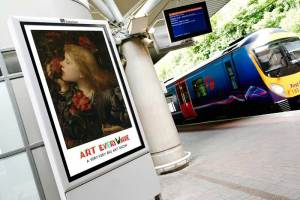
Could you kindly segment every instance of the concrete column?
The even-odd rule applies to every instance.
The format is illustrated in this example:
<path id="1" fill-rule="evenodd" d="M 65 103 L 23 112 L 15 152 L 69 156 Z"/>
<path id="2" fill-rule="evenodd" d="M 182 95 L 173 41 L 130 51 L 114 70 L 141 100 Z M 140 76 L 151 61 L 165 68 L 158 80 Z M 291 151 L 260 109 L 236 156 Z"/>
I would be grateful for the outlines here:
<path id="1" fill-rule="evenodd" d="M 151 11 L 152 10 L 156 7 L 154 6 L 156 6 L 163 0 L 147 0 L 143 6 L 141 8 L 136 14 L 135 17 L 142 17 L 149 14 Z"/>
<path id="2" fill-rule="evenodd" d="M 108 7 L 111 11 L 113 15 L 117 22 L 123 22 L 124 19 L 117 5 L 116 5 L 114 0 L 104 0 L 104 1 Z"/>
<path id="3" fill-rule="evenodd" d="M 156 169 L 161 169 L 161 172 L 173 170 L 185 164 L 187 159 L 180 142 L 178 133 L 171 115 L 162 90 L 160 82 L 157 77 L 152 60 L 147 49 L 141 40 L 137 38 L 133 38 L 122 45 L 122 51 L 127 60 L 125 71 L 133 97 L 134 101 L 136 105 L 143 128 L 148 141 L 153 161 Z"/>

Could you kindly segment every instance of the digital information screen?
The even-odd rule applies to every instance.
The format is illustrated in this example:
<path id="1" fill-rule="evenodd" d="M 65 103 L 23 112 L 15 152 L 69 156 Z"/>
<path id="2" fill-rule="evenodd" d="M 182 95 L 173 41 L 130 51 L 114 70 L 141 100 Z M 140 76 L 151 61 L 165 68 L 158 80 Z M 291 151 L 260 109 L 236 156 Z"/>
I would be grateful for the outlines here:
<path id="1" fill-rule="evenodd" d="M 206 2 L 201 2 L 199 3 L 193 4 L 185 6 L 164 10 L 164 14 L 168 29 L 171 42 L 174 42 L 185 39 L 208 33 L 212 31 L 206 4 Z"/>

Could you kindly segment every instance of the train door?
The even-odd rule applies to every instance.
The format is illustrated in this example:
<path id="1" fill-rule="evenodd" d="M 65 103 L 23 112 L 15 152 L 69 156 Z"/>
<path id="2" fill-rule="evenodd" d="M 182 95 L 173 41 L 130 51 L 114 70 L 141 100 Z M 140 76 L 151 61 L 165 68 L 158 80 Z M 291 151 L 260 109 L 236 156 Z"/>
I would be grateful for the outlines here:
<path id="1" fill-rule="evenodd" d="M 232 61 L 231 57 L 227 58 L 224 58 L 223 63 L 224 61 L 225 68 L 230 80 L 232 87 L 233 91 L 234 90 L 238 89 L 238 84 L 236 71 L 235 71 L 233 62 Z"/>
<path id="2" fill-rule="evenodd" d="M 179 102 L 180 108 L 185 119 L 197 118 L 197 114 L 194 110 L 192 102 L 187 88 L 186 84 L 184 80 L 179 80 L 176 84 L 176 91 Z"/>

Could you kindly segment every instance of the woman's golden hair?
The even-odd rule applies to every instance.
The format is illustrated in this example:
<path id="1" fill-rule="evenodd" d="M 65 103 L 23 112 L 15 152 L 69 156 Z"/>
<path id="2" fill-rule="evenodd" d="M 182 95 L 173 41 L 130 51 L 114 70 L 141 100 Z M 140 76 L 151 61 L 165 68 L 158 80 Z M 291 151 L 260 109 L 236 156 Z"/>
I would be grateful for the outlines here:
<path id="1" fill-rule="evenodd" d="M 114 77 L 111 72 L 110 74 L 107 70 L 102 69 L 99 65 L 95 57 L 91 51 L 85 48 L 78 45 L 72 44 L 68 44 L 64 45 L 64 51 L 70 55 L 79 66 L 80 69 L 79 69 L 83 76 L 87 78 L 87 79 L 94 88 L 95 89 L 106 89 L 110 87 L 114 87 L 116 84 L 116 77 Z"/>

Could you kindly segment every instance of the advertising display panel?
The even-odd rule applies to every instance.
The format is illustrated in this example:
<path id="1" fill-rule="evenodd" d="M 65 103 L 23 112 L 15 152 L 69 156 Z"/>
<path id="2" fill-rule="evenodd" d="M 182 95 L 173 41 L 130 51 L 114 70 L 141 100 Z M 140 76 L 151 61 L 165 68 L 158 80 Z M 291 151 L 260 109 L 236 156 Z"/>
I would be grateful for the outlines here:
<path id="1" fill-rule="evenodd" d="M 147 166 L 142 166 L 146 175 L 150 172 L 149 178 L 155 174 L 148 149 L 144 140 L 144 136 L 133 102 L 119 57 L 106 21 L 50 19 L 12 18 L 9 24 L 26 83 L 28 87 L 50 162 L 61 194 L 63 194 L 96 178 L 135 160 L 147 159 Z M 112 176 L 128 176 L 124 174 L 119 175 L 114 172 Z M 137 163 L 131 165 L 139 167 Z"/>
<path id="2" fill-rule="evenodd" d="M 165 10 L 164 9 L 164 14 L 171 42 L 174 42 L 185 39 L 201 35 L 212 31 L 208 13 L 206 2 L 197 3 Z"/>

